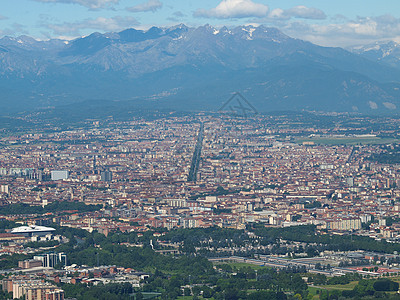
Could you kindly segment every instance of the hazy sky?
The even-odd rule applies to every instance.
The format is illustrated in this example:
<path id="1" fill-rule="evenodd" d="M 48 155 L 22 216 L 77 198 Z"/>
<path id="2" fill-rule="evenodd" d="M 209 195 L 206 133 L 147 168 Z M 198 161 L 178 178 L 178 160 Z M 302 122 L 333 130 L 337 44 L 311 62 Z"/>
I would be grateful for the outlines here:
<path id="1" fill-rule="evenodd" d="M 369 43 L 378 40 L 400 40 L 400 0 L 238 0 L 204 0 L 200 1 L 188 0 L 1 0 L 0 5 L 0 36 L 8 35 L 15 36 L 26 34 L 40 39 L 59 38 L 73 38 L 89 34 L 95 31 L 101 32 L 118 31 L 131 27 L 145 29 L 154 26 L 167 26 L 183 23 L 189 26 L 198 26 L 208 23 L 216 27 L 224 25 L 231 26 L 246 24 L 262 24 L 279 28 L 288 35 L 307 40 L 321 45 L 334 46 L 343 46 Z"/>

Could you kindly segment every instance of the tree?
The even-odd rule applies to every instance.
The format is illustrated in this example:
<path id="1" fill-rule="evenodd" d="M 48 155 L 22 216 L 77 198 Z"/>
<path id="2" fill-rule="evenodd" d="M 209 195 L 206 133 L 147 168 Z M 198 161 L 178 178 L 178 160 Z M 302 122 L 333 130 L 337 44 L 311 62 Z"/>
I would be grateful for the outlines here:
<path id="1" fill-rule="evenodd" d="M 238 300 L 239 298 L 238 294 L 238 290 L 235 288 L 228 288 L 225 292 L 225 300 Z"/>
<path id="2" fill-rule="evenodd" d="M 202 286 L 203 296 L 202 294 L 203 298 L 211 298 L 213 295 L 213 291 L 210 287 L 206 286 L 204 286 L 203 288 Z"/>
<path id="3" fill-rule="evenodd" d="M 388 279 L 382 279 L 374 282 L 373 287 L 376 291 L 398 291 L 399 287 L 399 283 L 392 281 Z"/>
<path id="4" fill-rule="evenodd" d="M 143 294 L 141 292 L 137 292 L 135 295 L 135 300 L 140 300 L 144 299 Z"/>
<path id="5" fill-rule="evenodd" d="M 322 274 L 316 274 L 313 279 L 315 284 L 318 285 L 322 284 L 322 285 L 326 284 L 327 280 L 327 279 L 326 275 Z"/>

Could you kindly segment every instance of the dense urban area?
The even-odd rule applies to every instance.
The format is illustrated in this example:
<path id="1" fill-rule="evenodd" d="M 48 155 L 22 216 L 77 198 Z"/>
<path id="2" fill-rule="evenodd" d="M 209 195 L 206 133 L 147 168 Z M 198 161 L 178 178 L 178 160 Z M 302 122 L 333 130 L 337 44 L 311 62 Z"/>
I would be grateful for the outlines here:
<path id="1" fill-rule="evenodd" d="M 1 299 L 288 299 L 399 298 L 400 268 L 400 118 L 305 112 L 241 116 L 205 113 L 190 114 L 162 113 L 117 118 L 109 116 L 68 123 L 59 118 L 43 119 L 38 113 L 6 121 L 7 125 L 0 132 L 0 250 Z"/>

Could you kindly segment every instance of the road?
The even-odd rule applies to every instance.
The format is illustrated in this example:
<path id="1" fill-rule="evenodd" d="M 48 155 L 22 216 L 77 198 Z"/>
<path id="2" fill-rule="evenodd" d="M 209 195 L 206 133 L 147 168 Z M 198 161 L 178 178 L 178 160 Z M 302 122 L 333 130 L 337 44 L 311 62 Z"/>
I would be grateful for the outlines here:
<path id="1" fill-rule="evenodd" d="M 201 158 L 201 152 L 203 143 L 204 133 L 204 125 L 202 122 L 201 124 L 195 148 L 193 155 L 190 169 L 187 181 L 190 181 L 195 182 L 197 179 L 197 175 Z"/>

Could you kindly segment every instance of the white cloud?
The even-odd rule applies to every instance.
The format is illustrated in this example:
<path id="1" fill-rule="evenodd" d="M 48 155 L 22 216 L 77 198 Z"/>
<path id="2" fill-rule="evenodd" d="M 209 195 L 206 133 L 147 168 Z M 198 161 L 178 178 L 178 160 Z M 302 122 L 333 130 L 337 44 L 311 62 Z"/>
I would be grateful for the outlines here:
<path id="1" fill-rule="evenodd" d="M 275 9 L 271 11 L 268 15 L 267 19 L 276 20 L 288 20 L 292 18 L 310 19 L 315 20 L 322 20 L 327 18 L 326 14 L 322 11 L 318 9 L 304 6 L 295 6 L 295 7 L 288 9 L 284 10 L 280 8 Z"/>
<path id="2" fill-rule="evenodd" d="M 37 2 L 50 3 L 59 3 L 76 4 L 84 6 L 91 9 L 99 9 L 104 8 L 113 4 L 118 4 L 120 0 L 33 0 Z"/>
<path id="3" fill-rule="evenodd" d="M 396 18 L 390 15 L 383 15 L 385 16 L 371 17 L 360 17 L 354 20 L 342 20 L 344 22 L 327 24 L 311 24 L 307 22 L 299 21 L 286 23 L 286 24 L 279 27 L 287 34 L 294 37 L 307 40 L 320 45 L 329 46 L 339 46 L 344 47 L 371 43 L 376 41 L 395 40 L 400 36 L 400 18 Z"/>
<path id="4" fill-rule="evenodd" d="M 310 8 L 305 6 L 296 6 L 292 8 L 285 11 L 285 14 L 292 17 L 299 18 L 308 19 L 312 19 L 317 20 L 326 19 L 326 14 L 322 11 L 318 9 L 314 8 Z"/>
<path id="5" fill-rule="evenodd" d="M 67 22 L 59 24 L 50 24 L 44 25 L 48 28 L 53 31 L 55 35 L 62 36 L 82 36 L 81 31 L 86 30 L 112 31 L 119 31 L 139 24 L 135 18 L 131 17 L 127 17 L 115 16 L 117 17 L 109 18 L 99 17 L 95 19 L 87 19 L 80 22 L 72 22 L 74 23 Z"/>
<path id="6" fill-rule="evenodd" d="M 274 19 L 288 19 L 287 15 L 286 15 L 284 10 L 279 8 L 275 9 L 274 9 L 269 13 L 268 17 Z"/>
<path id="7" fill-rule="evenodd" d="M 4 20 L 9 19 L 7 17 L 0 15 L 0 20 Z"/>
<path id="8" fill-rule="evenodd" d="M 163 7 L 163 3 L 158 0 L 148 0 L 147 2 L 131 7 L 127 8 L 128 11 L 135 12 L 145 12 L 150 11 L 154 12 Z"/>
<path id="9" fill-rule="evenodd" d="M 348 26 L 350 30 L 350 32 L 353 31 L 357 34 L 360 35 L 373 36 L 377 34 L 377 29 L 378 23 L 372 20 L 364 23 L 349 23 Z"/>
<path id="10" fill-rule="evenodd" d="M 268 13 L 269 9 L 267 5 L 256 3 L 251 0 L 223 0 L 218 6 L 209 10 L 199 9 L 193 15 L 197 17 L 218 18 L 222 19 L 229 18 L 241 18 L 252 17 L 276 20 L 289 20 L 293 18 L 320 20 L 327 18 L 326 14 L 321 10 L 300 5 L 286 10 L 279 8 L 274 9 Z"/>
<path id="11" fill-rule="evenodd" d="M 194 16 L 197 17 L 216 18 L 220 19 L 237 18 L 260 17 L 265 17 L 267 14 L 269 9 L 267 5 L 256 3 L 250 0 L 223 0 L 217 7 L 207 10 L 203 9 L 199 9 L 195 11 Z"/>

